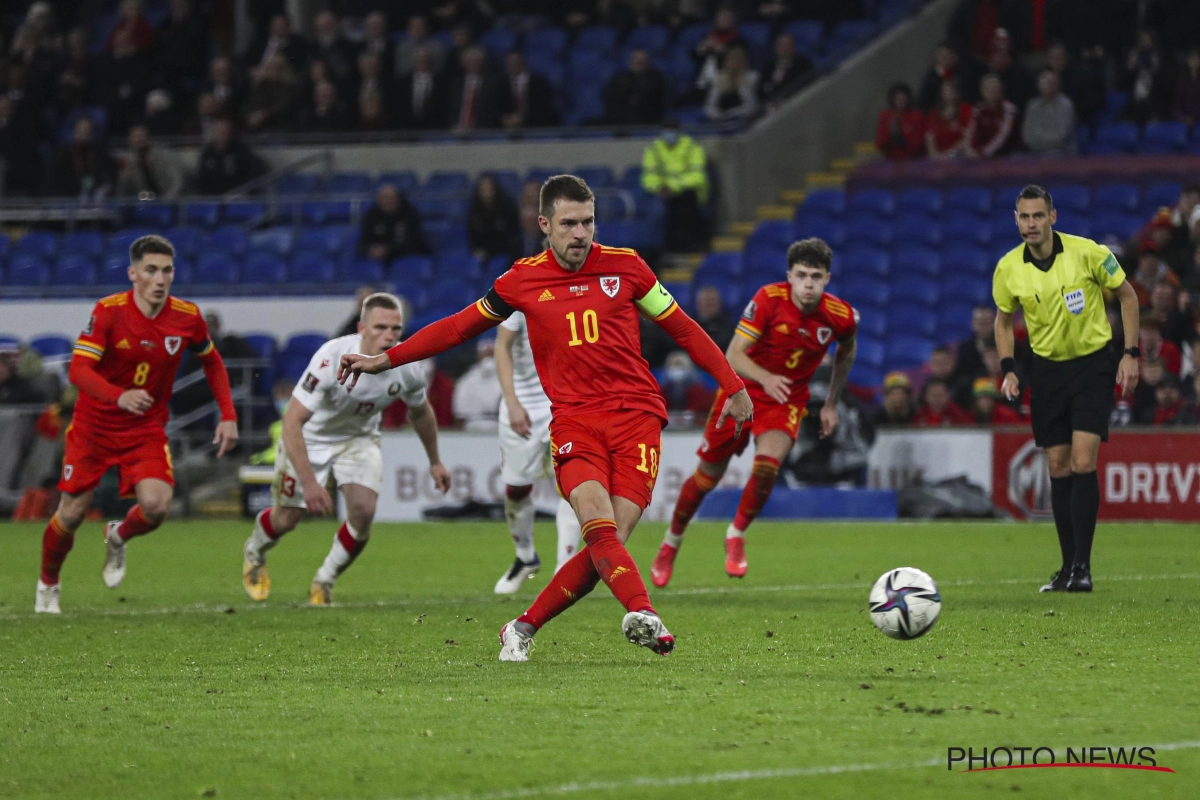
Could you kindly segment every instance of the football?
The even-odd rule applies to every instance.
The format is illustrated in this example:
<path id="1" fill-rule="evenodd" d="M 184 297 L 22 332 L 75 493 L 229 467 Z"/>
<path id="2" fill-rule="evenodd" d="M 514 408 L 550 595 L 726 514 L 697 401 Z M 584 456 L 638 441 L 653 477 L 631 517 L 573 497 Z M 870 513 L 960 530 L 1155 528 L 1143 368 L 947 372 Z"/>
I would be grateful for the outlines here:
<path id="1" fill-rule="evenodd" d="M 869 595 L 869 605 L 873 622 L 880 631 L 890 638 L 905 640 L 918 638 L 933 628 L 940 614 L 941 598 L 936 582 L 926 573 L 913 567 L 901 567 L 886 572 L 876 581 Z"/>

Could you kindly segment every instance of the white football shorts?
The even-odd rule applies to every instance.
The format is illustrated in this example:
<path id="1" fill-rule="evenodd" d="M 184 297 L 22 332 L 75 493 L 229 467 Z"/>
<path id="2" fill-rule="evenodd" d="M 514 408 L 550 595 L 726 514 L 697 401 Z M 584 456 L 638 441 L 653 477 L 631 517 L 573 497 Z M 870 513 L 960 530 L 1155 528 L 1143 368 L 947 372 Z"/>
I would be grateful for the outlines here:
<path id="1" fill-rule="evenodd" d="M 532 485 L 541 479 L 553 475 L 550 448 L 550 431 L 549 427 L 551 416 L 549 408 L 530 412 L 531 432 L 528 439 L 517 434 L 511 428 L 506 405 L 501 402 L 499 424 L 499 437 L 502 463 L 501 477 L 505 485 L 514 486 Z"/>
<path id="2" fill-rule="evenodd" d="M 307 445 L 306 449 L 318 483 L 326 486 L 331 471 L 338 486 L 355 484 L 379 493 L 382 485 L 382 453 L 379 438 L 374 436 L 361 436 L 337 445 Z M 272 493 L 275 504 L 285 507 L 305 508 L 305 504 L 302 486 L 281 445 L 276 461 Z"/>

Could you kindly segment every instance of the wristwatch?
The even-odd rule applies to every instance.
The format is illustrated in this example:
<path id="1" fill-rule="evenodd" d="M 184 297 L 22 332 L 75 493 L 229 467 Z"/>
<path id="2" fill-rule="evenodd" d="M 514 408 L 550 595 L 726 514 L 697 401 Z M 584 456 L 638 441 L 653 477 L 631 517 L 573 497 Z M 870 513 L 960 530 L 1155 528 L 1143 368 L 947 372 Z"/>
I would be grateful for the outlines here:
<path id="1" fill-rule="evenodd" d="M 1136 359 L 1141 357 L 1141 353 L 1140 348 L 1136 346 L 1124 349 L 1124 354 L 1132 357 Z"/>

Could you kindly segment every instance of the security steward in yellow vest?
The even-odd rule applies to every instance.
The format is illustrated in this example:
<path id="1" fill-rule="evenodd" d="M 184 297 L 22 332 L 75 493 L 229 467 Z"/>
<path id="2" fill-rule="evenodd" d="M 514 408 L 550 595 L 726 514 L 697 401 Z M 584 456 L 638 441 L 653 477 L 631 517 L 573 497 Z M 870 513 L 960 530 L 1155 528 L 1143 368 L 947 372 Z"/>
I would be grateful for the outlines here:
<path id="1" fill-rule="evenodd" d="M 1109 420 L 1114 405 L 1114 378 L 1128 397 L 1138 382 L 1138 348 L 1128 347 L 1118 361 L 1111 347 L 1112 332 L 1105 311 L 1105 292 L 1113 292 L 1120 303 L 1125 342 L 1136 344 L 1139 330 L 1139 312 L 1136 294 L 1109 248 L 1088 239 L 1055 232 L 1056 213 L 1051 195 L 1039 186 L 1025 186 L 1017 201 L 1015 219 L 1025 244 L 1007 253 L 996 265 L 992 292 L 998 311 L 995 327 L 997 349 L 1002 361 L 1002 393 L 1010 399 L 1017 396 L 1020 383 L 1015 371 L 1012 315 L 1017 304 L 1022 307 L 1034 357 L 1029 377 L 1031 421 L 1036 444 L 1046 450 L 1050 476 L 1052 508 L 1062 555 L 1062 567 L 1040 591 L 1091 592 L 1090 558 L 1100 500 L 1097 466 L 1099 444 L 1107 440 Z"/>
<path id="2" fill-rule="evenodd" d="M 707 249 L 708 240 L 706 219 L 701 209 L 708 202 L 709 184 L 706 169 L 707 160 L 704 149 L 691 137 L 680 133 L 678 122 L 667 122 L 664 132 L 644 150 L 642 169 L 642 187 L 647 192 L 660 195 L 663 199 L 665 208 L 665 245 L 668 252 L 695 252 Z"/>

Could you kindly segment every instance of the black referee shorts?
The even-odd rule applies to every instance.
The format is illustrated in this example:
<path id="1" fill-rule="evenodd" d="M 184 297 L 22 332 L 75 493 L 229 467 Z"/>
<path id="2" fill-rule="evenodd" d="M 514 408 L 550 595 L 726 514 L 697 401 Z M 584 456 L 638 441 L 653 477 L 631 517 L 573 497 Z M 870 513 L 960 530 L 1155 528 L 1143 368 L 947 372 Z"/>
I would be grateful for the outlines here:
<path id="1" fill-rule="evenodd" d="M 1114 391 L 1117 363 L 1109 347 L 1105 346 L 1094 353 L 1067 361 L 1053 361 L 1034 355 L 1030 376 L 1030 408 L 1032 428 L 1036 444 L 1043 448 L 1072 443 L 1072 431 L 1085 431 L 1099 435 L 1104 442 L 1108 439 L 1109 420 L 1114 406 Z"/>

